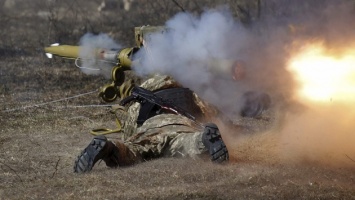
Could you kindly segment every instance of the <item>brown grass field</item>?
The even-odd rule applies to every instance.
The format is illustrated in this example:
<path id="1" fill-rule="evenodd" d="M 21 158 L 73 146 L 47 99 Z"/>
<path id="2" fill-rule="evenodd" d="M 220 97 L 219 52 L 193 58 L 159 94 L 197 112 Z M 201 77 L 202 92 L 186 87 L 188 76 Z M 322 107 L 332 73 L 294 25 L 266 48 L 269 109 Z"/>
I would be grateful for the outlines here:
<path id="1" fill-rule="evenodd" d="M 231 155 L 231 161 L 225 165 L 215 165 L 206 160 L 199 160 L 172 158 L 164 158 L 150 161 L 127 168 L 110 169 L 105 166 L 104 162 L 98 163 L 89 174 L 73 174 L 73 165 L 76 157 L 92 138 L 88 131 L 95 128 L 104 127 L 115 128 L 114 116 L 109 112 L 109 107 L 75 107 L 81 105 L 103 105 L 96 93 L 43 105 L 40 104 L 96 90 L 109 81 L 102 77 L 86 75 L 76 68 L 72 60 L 65 60 L 60 58 L 46 59 L 42 48 L 56 42 L 67 44 L 77 44 L 81 36 L 87 32 L 104 32 L 127 45 L 133 45 L 133 27 L 148 24 L 156 25 L 162 24 L 181 9 L 172 1 L 158 1 L 138 0 L 129 11 L 124 11 L 119 1 L 110 1 L 112 8 L 98 13 L 97 8 L 101 1 L 67 0 L 62 1 L 48 0 L 33 0 L 29 1 L 13 0 L 0 0 L 0 132 L 0 200 L 15 199 L 355 199 L 355 155 L 344 155 L 346 165 L 333 165 L 328 162 L 310 162 L 306 159 L 281 159 L 276 151 L 278 134 L 275 130 L 248 135 L 238 134 L 221 126 L 222 131 L 230 133 L 225 136 Z M 206 7 L 212 7 L 221 3 L 231 3 L 231 11 L 236 11 L 238 1 L 176 1 L 187 10 L 198 13 Z M 273 127 L 277 120 L 272 110 L 270 115 L 260 119 L 245 121 L 253 129 Z M 118 134 L 111 134 L 109 138 L 118 138 Z"/>

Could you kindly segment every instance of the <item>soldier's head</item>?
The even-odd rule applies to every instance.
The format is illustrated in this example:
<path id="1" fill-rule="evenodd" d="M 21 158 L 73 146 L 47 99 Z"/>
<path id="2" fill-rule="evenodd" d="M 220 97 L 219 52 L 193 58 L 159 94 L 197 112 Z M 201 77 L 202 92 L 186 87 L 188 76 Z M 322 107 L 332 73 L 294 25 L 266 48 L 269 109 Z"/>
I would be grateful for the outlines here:
<path id="1" fill-rule="evenodd" d="M 235 61 L 232 67 L 231 71 L 233 79 L 237 81 L 240 80 L 244 79 L 246 75 L 246 64 L 245 62 L 241 60 L 236 60 L 238 61 Z"/>

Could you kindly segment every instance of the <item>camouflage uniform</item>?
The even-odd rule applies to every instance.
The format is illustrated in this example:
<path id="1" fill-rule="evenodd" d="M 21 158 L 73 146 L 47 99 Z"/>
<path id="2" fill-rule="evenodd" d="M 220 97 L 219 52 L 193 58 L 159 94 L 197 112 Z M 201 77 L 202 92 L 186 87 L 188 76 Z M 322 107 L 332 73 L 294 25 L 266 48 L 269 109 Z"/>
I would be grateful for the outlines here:
<path id="1" fill-rule="evenodd" d="M 136 122 L 137 120 L 140 108 L 140 103 L 136 102 L 127 107 L 119 107 L 114 110 L 117 118 L 121 121 L 123 130 L 123 141 L 113 141 L 116 145 L 122 147 L 122 143 L 131 151 L 124 157 L 132 159 L 128 162 L 137 162 L 163 156 L 172 156 L 185 157 L 187 156 L 195 158 L 207 151 L 206 147 L 203 145 L 202 140 L 203 127 L 198 126 L 195 122 L 182 115 L 170 114 L 161 114 L 153 117 L 144 122 L 142 126 L 138 127 Z M 151 91 L 154 91 L 162 89 L 180 87 L 178 83 L 174 81 L 170 76 L 156 75 L 141 84 L 140 86 Z M 210 116 L 218 111 L 214 108 L 201 100 L 195 95 L 194 101 L 201 109 L 204 114 Z M 206 108 L 210 106 L 210 110 Z"/>
<path id="2" fill-rule="evenodd" d="M 123 135 L 122 140 L 109 141 L 105 136 L 96 136 L 77 158 L 74 165 L 74 172 L 81 173 L 90 171 L 97 161 L 101 159 L 110 167 L 127 166 L 147 160 L 164 156 L 190 157 L 196 158 L 205 153 L 209 153 L 213 162 L 220 163 L 228 159 L 228 152 L 216 125 L 211 123 L 205 124 L 204 127 L 184 116 L 176 114 L 160 114 L 149 118 L 140 126 L 136 125 L 141 105 L 136 102 L 124 107 L 120 106 L 116 107 L 113 111 L 122 124 Z M 156 75 L 142 83 L 141 87 L 151 91 L 154 91 L 163 89 L 181 87 L 171 77 L 167 76 Z M 200 109 L 203 119 L 206 119 L 217 114 L 217 110 L 197 97 L 197 95 L 193 94 L 193 105 L 197 105 Z M 121 91 L 121 97 L 123 98 L 130 92 Z M 129 88 L 131 83 L 128 82 L 121 87 Z"/>

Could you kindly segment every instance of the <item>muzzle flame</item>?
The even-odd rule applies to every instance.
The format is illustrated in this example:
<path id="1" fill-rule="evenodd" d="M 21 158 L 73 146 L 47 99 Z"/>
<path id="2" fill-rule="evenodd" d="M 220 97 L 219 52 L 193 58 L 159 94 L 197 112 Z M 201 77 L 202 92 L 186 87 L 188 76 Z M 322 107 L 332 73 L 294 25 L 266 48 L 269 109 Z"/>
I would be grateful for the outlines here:
<path id="1" fill-rule="evenodd" d="M 330 102 L 334 101 L 344 103 L 355 102 L 355 49 L 347 49 L 341 53 L 332 56 L 322 43 L 318 43 L 314 44 L 308 45 L 290 59 L 288 66 L 288 70 L 292 72 L 296 81 L 300 84 L 296 93 L 296 98 L 302 101 L 309 100 L 319 102 Z"/>

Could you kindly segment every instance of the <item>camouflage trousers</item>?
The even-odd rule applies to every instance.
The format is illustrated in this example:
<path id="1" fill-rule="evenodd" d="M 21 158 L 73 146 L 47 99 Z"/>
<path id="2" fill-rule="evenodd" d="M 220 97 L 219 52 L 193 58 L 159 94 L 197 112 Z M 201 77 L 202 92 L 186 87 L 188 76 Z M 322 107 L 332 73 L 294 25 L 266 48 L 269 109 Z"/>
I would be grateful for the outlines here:
<path id="1" fill-rule="evenodd" d="M 196 158 L 208 151 L 207 148 L 202 144 L 202 137 L 203 129 L 200 127 L 195 125 L 193 121 L 183 116 L 172 114 L 161 114 L 148 119 L 142 126 L 136 129 L 136 133 L 124 141 L 112 141 L 119 149 L 119 153 L 123 163 L 126 165 L 137 163 L 155 158 L 167 156 L 172 157 L 189 157 Z"/>

